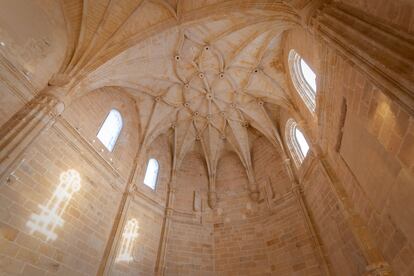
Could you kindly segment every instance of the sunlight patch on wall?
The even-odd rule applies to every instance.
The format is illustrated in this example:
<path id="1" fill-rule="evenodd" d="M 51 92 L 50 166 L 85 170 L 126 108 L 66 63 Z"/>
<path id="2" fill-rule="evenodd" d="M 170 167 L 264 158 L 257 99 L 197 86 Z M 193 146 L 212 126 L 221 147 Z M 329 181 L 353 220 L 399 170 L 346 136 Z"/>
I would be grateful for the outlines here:
<path id="1" fill-rule="evenodd" d="M 132 253 L 134 245 L 134 241 L 138 235 L 138 223 L 136 219 L 129 219 L 124 229 L 124 234 L 123 232 L 120 250 L 118 257 L 116 258 L 116 262 L 129 262 L 133 260 Z"/>
<path id="2" fill-rule="evenodd" d="M 81 179 L 79 173 L 75 170 L 71 169 L 60 174 L 60 182 L 53 195 L 46 205 L 39 205 L 40 210 L 40 214 L 32 214 L 26 225 L 30 228 L 30 234 L 37 232 L 41 233 L 46 236 L 46 240 L 56 240 L 57 236 L 54 229 L 58 226 L 62 227 L 64 223 L 62 216 L 73 194 L 74 193 L 80 190 L 81 185 L 80 184 Z"/>

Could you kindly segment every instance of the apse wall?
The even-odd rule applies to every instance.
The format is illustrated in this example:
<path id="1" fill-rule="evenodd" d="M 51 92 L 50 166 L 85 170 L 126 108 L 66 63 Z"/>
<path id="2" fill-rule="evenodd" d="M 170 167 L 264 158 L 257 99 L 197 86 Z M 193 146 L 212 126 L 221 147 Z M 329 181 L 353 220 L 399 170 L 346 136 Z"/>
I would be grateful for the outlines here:
<path id="1" fill-rule="evenodd" d="M 413 150 L 414 119 L 398 102 L 393 99 L 355 65 L 323 41 L 298 29 L 289 33 L 286 38 L 285 60 L 290 49 L 295 49 L 316 72 L 318 85 L 317 110 L 315 114 L 309 112 L 291 82 L 292 97 L 301 112 L 301 116 L 286 114 L 280 123 L 283 127 L 288 117 L 295 117 L 302 127 L 314 150 L 296 172 L 304 188 L 305 199 L 321 241 L 327 259 L 336 275 L 349 275 L 360 274 L 366 271 L 366 257 L 361 253 L 361 242 L 355 239 L 358 226 L 354 223 L 358 219 L 367 226 L 367 235 L 396 273 L 407 276 L 412 273 L 414 250 L 413 252 L 414 225 L 412 220 L 414 207 L 411 199 L 414 195 Z M 347 214 L 353 214 L 350 219 Z"/>
<path id="2" fill-rule="evenodd" d="M 213 229 L 211 221 L 211 211 L 207 204 L 207 197 L 208 183 L 204 157 L 200 153 L 201 147 L 197 147 L 188 153 L 182 163 L 177 173 L 177 177 L 175 190 L 174 209 L 172 220 L 171 230 L 168 237 L 166 259 L 166 275 L 213 275 L 214 267 Z"/>
<path id="3" fill-rule="evenodd" d="M 283 161 L 267 141 L 263 137 L 256 140 L 253 148 L 255 169 L 255 173 L 260 182 L 261 198 L 258 203 L 251 202 L 246 192 L 247 178 L 240 162 L 235 153 L 221 158 L 218 174 L 217 188 L 220 196 L 217 208 L 214 212 L 214 242 L 216 275 L 231 275 L 235 274 L 244 275 L 323 275 L 318 258 L 316 257 L 314 244 L 296 195 L 290 191 L 291 184 L 285 170 Z"/>

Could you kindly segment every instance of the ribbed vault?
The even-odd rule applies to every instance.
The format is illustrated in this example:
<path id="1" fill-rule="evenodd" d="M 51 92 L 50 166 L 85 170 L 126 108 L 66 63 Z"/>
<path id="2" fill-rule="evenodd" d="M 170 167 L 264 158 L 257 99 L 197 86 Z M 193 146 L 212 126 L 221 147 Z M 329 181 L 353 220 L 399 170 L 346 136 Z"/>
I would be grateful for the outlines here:
<path id="1" fill-rule="evenodd" d="M 237 153 L 246 170 L 251 198 L 258 201 L 259 194 L 254 175 L 251 154 L 251 132 L 258 132 L 269 140 L 281 154 L 285 155 L 278 130 L 267 110 L 267 105 L 290 107 L 290 101 L 286 92 L 284 70 L 280 57 L 282 53 L 283 32 L 297 25 L 298 19 L 287 5 L 276 1 L 215 1 L 211 2 L 191 1 L 115 1 L 103 0 L 82 2 L 66 1 L 63 6 L 67 19 L 70 41 L 65 62 L 54 80 L 60 82 L 72 78 L 70 95 L 77 97 L 104 86 L 121 86 L 136 99 L 140 120 L 139 129 L 142 155 L 160 134 L 170 133 L 173 156 L 173 172 L 179 169 L 181 163 L 187 153 L 196 146 L 204 155 L 209 177 L 209 205 L 215 207 L 215 182 L 218 161 L 224 150 L 231 150 Z"/>

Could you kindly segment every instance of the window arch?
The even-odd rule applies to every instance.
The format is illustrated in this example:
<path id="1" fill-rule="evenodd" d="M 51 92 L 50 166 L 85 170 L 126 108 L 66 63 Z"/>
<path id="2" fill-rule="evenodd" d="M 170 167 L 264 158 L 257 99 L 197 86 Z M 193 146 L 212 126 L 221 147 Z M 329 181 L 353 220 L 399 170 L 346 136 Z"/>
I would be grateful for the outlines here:
<path id="1" fill-rule="evenodd" d="M 292 158 L 297 167 L 301 165 L 307 154 L 309 150 L 309 145 L 302 131 L 298 127 L 297 123 L 293 119 L 289 119 L 286 124 L 285 135 L 286 141 L 289 149 L 291 153 Z"/>
<path id="2" fill-rule="evenodd" d="M 156 185 L 158 176 L 159 168 L 159 164 L 157 160 L 153 158 L 150 158 L 148 162 L 146 171 L 144 179 L 144 184 L 154 190 L 155 190 Z"/>
<path id="3" fill-rule="evenodd" d="M 308 108 L 311 112 L 315 112 L 316 106 L 316 94 L 317 92 L 316 75 L 314 72 L 306 62 L 296 51 L 292 49 L 289 53 L 288 64 L 289 62 L 289 68 L 292 79 L 293 84 Z"/>
<path id="4" fill-rule="evenodd" d="M 109 113 L 101 127 L 97 135 L 97 137 L 104 145 L 109 151 L 113 151 L 113 149 L 119 136 L 123 126 L 123 122 L 122 117 L 119 111 L 115 109 L 112 109 Z"/>

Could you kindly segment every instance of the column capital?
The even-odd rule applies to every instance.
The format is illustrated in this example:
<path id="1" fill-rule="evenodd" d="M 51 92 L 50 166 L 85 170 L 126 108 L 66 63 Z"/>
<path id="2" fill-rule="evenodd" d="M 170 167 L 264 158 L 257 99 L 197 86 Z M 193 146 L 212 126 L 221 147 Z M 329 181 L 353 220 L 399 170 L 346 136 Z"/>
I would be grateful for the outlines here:
<path id="1" fill-rule="evenodd" d="M 301 9 L 296 9 L 296 11 L 300 17 L 302 25 L 312 31 L 313 19 L 317 14 L 320 9 L 331 2 L 330 0 L 310 0 L 305 6 L 300 8 Z"/>
<path id="2" fill-rule="evenodd" d="M 165 213 L 166 217 L 172 217 L 172 216 L 174 212 L 173 208 L 168 207 L 166 208 L 165 209 Z"/>
<path id="3" fill-rule="evenodd" d="M 61 86 L 57 85 L 49 85 L 43 89 L 39 94 L 40 95 L 52 97 L 66 106 L 68 106 L 72 100 L 69 94 L 70 89 L 71 89 L 69 85 L 65 85 Z"/>

